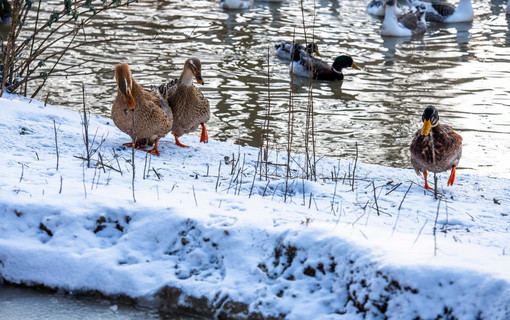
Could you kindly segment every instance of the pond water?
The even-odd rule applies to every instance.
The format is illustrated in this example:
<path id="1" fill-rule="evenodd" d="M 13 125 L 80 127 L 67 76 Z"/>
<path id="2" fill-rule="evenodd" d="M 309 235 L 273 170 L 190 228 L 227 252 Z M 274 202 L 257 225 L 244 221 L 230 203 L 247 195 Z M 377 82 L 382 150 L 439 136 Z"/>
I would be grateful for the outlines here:
<path id="1" fill-rule="evenodd" d="M 317 155 L 353 159 L 355 154 L 355 142 L 359 144 L 359 159 L 367 163 L 410 168 L 408 147 L 415 131 L 421 128 L 421 114 L 428 103 L 437 106 L 442 122 L 449 124 L 464 137 L 464 148 L 458 174 L 465 172 L 510 178 L 510 49 L 510 17 L 505 14 L 506 0 L 472 0 L 476 18 L 472 23 L 430 24 L 425 36 L 415 38 L 380 37 L 381 19 L 366 14 L 367 0 L 304 0 L 302 12 L 299 0 L 287 0 L 275 2 L 256 1 L 252 9 L 231 11 L 220 9 L 217 1 L 195 0 L 142 1 L 104 14 L 86 30 L 87 38 L 117 36 L 121 41 L 84 46 L 64 56 L 60 66 L 68 69 L 65 76 L 55 77 L 47 87 L 50 103 L 76 109 L 82 108 L 82 81 L 85 85 L 87 95 L 86 104 L 95 113 L 107 116 L 116 93 L 113 69 L 118 62 L 128 62 L 137 81 L 144 86 L 157 85 L 179 76 L 185 59 L 192 56 L 199 58 L 202 62 L 205 85 L 200 87 L 211 103 L 212 118 L 208 124 L 209 138 L 258 147 L 268 100 L 268 67 L 269 63 L 271 148 L 283 150 L 286 145 L 287 114 L 290 88 L 294 93 L 295 125 L 294 151 L 302 152 L 309 84 L 307 79 L 296 79 L 291 86 L 287 62 L 275 57 L 274 44 L 281 40 L 304 39 L 302 13 L 309 37 L 313 32 L 323 59 L 329 61 L 342 54 L 349 54 L 363 70 L 345 69 L 346 80 L 339 82 L 313 81 L 312 86 Z M 173 137 L 168 136 L 161 144 L 173 144 Z M 47 94 L 43 91 L 37 98 L 44 100 Z"/>
<path id="2" fill-rule="evenodd" d="M 192 320 L 198 318 L 177 315 L 165 314 L 161 314 L 157 311 L 149 308 L 143 309 L 125 305 L 113 303 L 107 300 L 88 296 L 79 296 L 60 293 L 53 293 L 43 290 L 31 289 L 23 287 L 0 284 L 0 320 L 39 320 L 43 319 L 60 320 L 150 320 L 162 319 L 183 320 Z"/>

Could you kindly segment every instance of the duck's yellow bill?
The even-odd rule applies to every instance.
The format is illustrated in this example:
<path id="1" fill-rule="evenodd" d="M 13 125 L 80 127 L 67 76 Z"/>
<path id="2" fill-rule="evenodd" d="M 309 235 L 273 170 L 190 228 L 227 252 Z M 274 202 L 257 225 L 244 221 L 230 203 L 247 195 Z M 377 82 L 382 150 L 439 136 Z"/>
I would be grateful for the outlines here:
<path id="1" fill-rule="evenodd" d="M 351 66 L 353 68 L 358 70 L 362 70 L 353 62 Z"/>
<path id="2" fill-rule="evenodd" d="M 134 98 L 131 92 L 129 92 L 126 96 L 126 102 L 129 109 L 134 109 L 136 105 Z"/>
<path id="3" fill-rule="evenodd" d="M 318 50 L 317 48 L 314 52 L 317 56 L 321 57 L 321 55 L 319 51 Z"/>
<path id="4" fill-rule="evenodd" d="M 430 120 L 424 120 L 423 126 L 421 131 L 421 135 L 423 135 L 427 136 L 429 133 L 432 125 L 431 124 Z"/>
<path id="5" fill-rule="evenodd" d="M 197 83 L 201 84 L 202 85 L 206 84 L 205 83 L 202 78 L 201 75 L 195 75 L 195 76 Z"/>

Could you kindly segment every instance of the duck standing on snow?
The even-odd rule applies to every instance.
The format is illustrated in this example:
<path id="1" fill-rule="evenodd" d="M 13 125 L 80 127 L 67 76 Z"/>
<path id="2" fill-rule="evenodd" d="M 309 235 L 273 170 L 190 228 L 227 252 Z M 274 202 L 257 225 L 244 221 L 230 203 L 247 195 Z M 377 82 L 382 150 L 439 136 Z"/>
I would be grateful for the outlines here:
<path id="1" fill-rule="evenodd" d="M 244 9 L 251 8 L 253 4 L 253 0 L 220 0 L 219 8 L 230 10 L 228 9 Z"/>
<path id="2" fill-rule="evenodd" d="M 182 72 L 179 78 L 172 81 L 166 85 L 161 85 L 157 90 L 171 109 L 173 116 L 173 123 L 172 132 L 175 138 L 176 144 L 181 147 L 189 147 L 179 142 L 178 137 L 196 130 L 200 124 L 202 129 L 200 142 L 208 143 L 208 136 L 205 124 L 210 119 L 210 105 L 208 99 L 204 97 L 200 89 L 193 85 L 193 77 L 200 84 L 204 84 L 201 75 L 201 63 L 199 59 L 195 58 L 188 58 L 185 62 Z"/>
<path id="3" fill-rule="evenodd" d="M 299 50 L 300 52 L 304 52 L 309 55 L 316 54 L 317 56 L 321 56 L 318 50 L 318 47 L 316 43 L 310 43 L 304 46 L 300 43 L 294 42 L 296 43 L 290 43 L 282 40 L 280 44 L 276 44 L 275 47 L 277 56 L 283 59 L 288 60 L 292 60 L 292 54 L 295 50 Z"/>
<path id="4" fill-rule="evenodd" d="M 293 56 L 293 60 L 290 64 L 290 69 L 291 73 L 304 77 L 311 77 L 317 80 L 343 80 L 344 76 L 342 72 L 341 72 L 343 68 L 351 67 L 355 69 L 360 70 L 353 60 L 350 56 L 343 55 L 336 58 L 332 66 L 323 61 L 298 50 L 295 50 Z"/>
<path id="5" fill-rule="evenodd" d="M 472 4 L 471 0 L 460 0 L 458 6 L 456 7 L 452 4 L 444 2 L 435 2 L 417 1 L 413 2 L 413 5 L 424 4 L 426 7 L 426 21 L 443 22 L 447 23 L 452 22 L 466 22 L 473 21 L 474 15 Z"/>
<path id="6" fill-rule="evenodd" d="M 385 8 L 386 0 L 372 0 L 367 6 L 367 13 L 371 15 L 382 17 L 385 16 Z M 396 14 L 398 17 L 403 15 L 404 13 L 399 3 L 397 2 L 396 10 Z"/>
<path id="7" fill-rule="evenodd" d="M 418 4 L 414 10 L 399 18 L 397 18 L 395 0 L 388 0 L 386 4 L 385 15 L 381 28 L 381 36 L 393 36 L 400 37 L 424 34 L 426 30 L 426 24 L 424 14 L 426 8 L 424 5 Z"/>
<path id="8" fill-rule="evenodd" d="M 127 63 L 121 63 L 115 67 L 115 77 L 118 89 L 116 98 L 111 109 L 111 117 L 116 126 L 122 131 L 130 136 L 135 142 L 134 147 L 131 142 L 123 145 L 146 151 L 159 156 L 158 145 L 159 139 L 163 137 L 172 129 L 173 121 L 172 113 L 164 111 L 161 101 L 158 96 L 149 91 L 142 88 L 134 79 Z M 150 150 L 145 150 L 142 145 L 155 146 Z M 134 130 L 133 127 L 133 111 L 134 113 Z"/>
<path id="9" fill-rule="evenodd" d="M 427 171 L 431 171 L 435 173 L 444 172 L 451 169 L 451 173 L 448 182 L 448 186 L 453 185 L 455 178 L 455 170 L 458 164 L 462 154 L 462 137 L 458 134 L 448 125 L 441 125 L 439 122 L 439 116 L 436 108 L 432 106 L 427 106 L 423 113 L 422 118 L 423 124 L 422 129 L 416 132 L 410 147 L 411 159 L 412 166 L 418 175 L 422 172 L 425 180 L 425 189 L 432 189 L 427 182 Z"/>

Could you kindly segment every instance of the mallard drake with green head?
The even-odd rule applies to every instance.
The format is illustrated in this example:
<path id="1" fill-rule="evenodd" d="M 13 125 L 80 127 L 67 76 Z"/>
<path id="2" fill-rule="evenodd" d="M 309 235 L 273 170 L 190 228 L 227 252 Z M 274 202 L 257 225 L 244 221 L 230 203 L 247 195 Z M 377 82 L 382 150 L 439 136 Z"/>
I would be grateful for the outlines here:
<path id="1" fill-rule="evenodd" d="M 185 61 L 183 69 L 179 78 L 159 87 L 158 91 L 164 99 L 171 110 L 173 117 L 173 123 L 172 132 L 175 138 L 176 144 L 182 147 L 189 147 L 179 142 L 178 137 L 196 130 L 200 124 L 202 129 L 200 142 L 208 143 L 208 136 L 205 124 L 210 119 L 210 105 L 208 100 L 197 87 L 192 82 L 194 77 L 199 84 L 204 84 L 201 74 L 201 63 L 199 59 L 195 58 L 189 58 Z"/>
<path id="2" fill-rule="evenodd" d="M 129 67 L 127 63 L 121 63 L 115 67 L 115 77 L 118 89 L 116 98 L 111 109 L 111 117 L 116 126 L 122 131 L 130 136 L 135 143 L 134 147 L 131 143 L 123 144 L 129 147 L 133 147 L 159 156 L 158 145 L 159 139 L 165 136 L 172 129 L 173 121 L 173 117 L 171 112 L 165 112 L 162 107 L 160 98 L 152 92 L 144 89 L 134 80 Z M 150 150 L 144 150 L 143 145 L 155 146 Z M 134 130 L 133 127 L 133 111 L 134 113 Z"/>
<path id="3" fill-rule="evenodd" d="M 343 80 L 344 76 L 342 72 L 342 69 L 350 67 L 355 69 L 360 70 L 351 57 L 346 55 L 338 56 L 334 61 L 332 65 L 330 65 L 319 59 L 311 56 L 299 50 L 295 50 L 293 54 L 293 58 L 290 64 L 290 69 L 291 73 L 304 77 L 311 77 L 317 80 Z"/>
<path id="4" fill-rule="evenodd" d="M 449 186 L 453 185 L 455 178 L 455 172 L 462 154 L 462 136 L 457 133 L 448 125 L 439 123 L 439 117 L 437 109 L 432 106 L 427 106 L 422 115 L 422 129 L 416 132 L 410 147 L 411 163 L 417 174 L 423 173 L 425 181 L 425 189 L 433 189 L 428 185 L 427 178 L 427 172 L 430 171 L 435 173 L 444 172 L 451 169 L 451 173 L 448 182 Z"/>

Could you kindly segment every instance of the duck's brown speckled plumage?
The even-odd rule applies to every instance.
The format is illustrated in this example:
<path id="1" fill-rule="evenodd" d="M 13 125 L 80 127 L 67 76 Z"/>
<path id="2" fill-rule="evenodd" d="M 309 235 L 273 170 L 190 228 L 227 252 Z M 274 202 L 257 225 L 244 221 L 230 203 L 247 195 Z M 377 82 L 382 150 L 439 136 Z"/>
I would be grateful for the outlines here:
<path id="1" fill-rule="evenodd" d="M 427 182 L 427 170 L 436 173 L 452 170 L 448 184 L 452 186 L 455 179 L 455 169 L 458 165 L 462 154 L 462 136 L 457 133 L 448 125 L 439 123 L 439 117 L 436 109 L 432 106 L 428 106 L 423 113 L 422 120 L 424 124 L 422 129 L 416 132 L 410 146 L 411 163 L 417 174 L 423 173 L 425 180 L 425 188 L 430 189 Z"/>
<path id="2" fill-rule="evenodd" d="M 171 112 L 165 112 L 162 107 L 160 98 L 152 92 L 144 89 L 134 80 L 130 71 L 129 67 L 125 62 L 116 66 L 115 73 L 118 88 L 117 95 L 111 110 L 111 117 L 116 126 L 122 131 L 130 136 L 137 144 L 144 145 L 153 145 L 157 139 L 164 137 L 171 130 L 173 123 L 173 118 Z M 135 105 L 133 109 L 128 106 L 127 99 L 128 91 L 130 91 L 134 100 Z M 132 130 L 132 110 L 135 110 L 135 131 Z"/>
<path id="3" fill-rule="evenodd" d="M 201 76 L 201 61 L 195 58 L 188 58 L 185 63 L 183 70 L 179 78 L 170 82 L 165 86 L 160 86 L 159 91 L 164 98 L 165 96 L 168 106 L 171 108 L 174 122 L 173 121 L 172 133 L 177 137 L 195 131 L 199 125 L 204 124 L 210 119 L 210 105 L 208 99 L 204 97 L 200 89 L 193 85 L 193 77 L 195 77 L 199 83 L 203 83 Z"/>
<path id="4" fill-rule="evenodd" d="M 458 134 L 448 125 L 443 125 L 439 124 L 432 128 L 430 134 L 426 136 L 421 134 L 421 129 L 416 132 L 410 148 L 411 156 L 411 163 L 417 174 L 427 171 L 438 173 L 450 170 L 453 166 L 457 166 L 462 154 L 462 137 Z M 434 148 L 436 165 L 434 165 L 434 160 L 432 150 L 432 140 Z"/>

